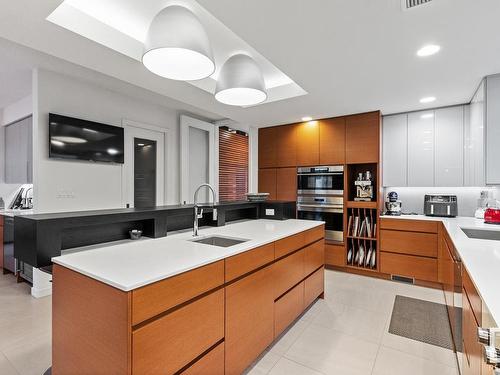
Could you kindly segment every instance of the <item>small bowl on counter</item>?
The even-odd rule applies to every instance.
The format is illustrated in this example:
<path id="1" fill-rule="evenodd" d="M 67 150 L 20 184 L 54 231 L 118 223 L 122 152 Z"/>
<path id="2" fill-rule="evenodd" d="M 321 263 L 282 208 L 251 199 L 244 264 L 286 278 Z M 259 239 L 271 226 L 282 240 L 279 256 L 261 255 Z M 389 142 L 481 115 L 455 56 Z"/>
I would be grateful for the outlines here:
<path id="1" fill-rule="evenodd" d="M 134 229 L 129 231 L 130 239 L 133 240 L 139 240 L 142 236 L 142 230 L 141 230 Z"/>
<path id="2" fill-rule="evenodd" d="M 271 193 L 247 193 L 246 196 L 248 201 L 253 202 L 263 202 L 267 200 L 270 194 Z"/>

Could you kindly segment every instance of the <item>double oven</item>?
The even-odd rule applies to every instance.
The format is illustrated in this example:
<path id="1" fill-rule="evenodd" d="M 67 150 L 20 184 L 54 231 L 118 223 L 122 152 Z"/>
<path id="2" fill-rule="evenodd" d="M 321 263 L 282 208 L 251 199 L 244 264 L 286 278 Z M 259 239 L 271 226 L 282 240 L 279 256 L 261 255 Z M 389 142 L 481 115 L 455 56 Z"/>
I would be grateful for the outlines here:
<path id="1" fill-rule="evenodd" d="M 344 166 L 318 166 L 316 167 L 301 167 L 297 169 L 297 215 L 299 219 L 316 220 L 325 222 L 325 238 L 329 240 L 338 241 L 343 241 L 344 209 L 343 201 L 344 183 Z"/>

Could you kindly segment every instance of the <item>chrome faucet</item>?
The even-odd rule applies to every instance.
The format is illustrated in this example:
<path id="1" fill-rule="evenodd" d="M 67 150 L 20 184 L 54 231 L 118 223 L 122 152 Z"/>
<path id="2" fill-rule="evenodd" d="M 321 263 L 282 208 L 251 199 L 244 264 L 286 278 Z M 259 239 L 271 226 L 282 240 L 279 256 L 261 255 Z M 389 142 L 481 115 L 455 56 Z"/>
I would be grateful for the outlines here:
<path id="1" fill-rule="evenodd" d="M 198 219 L 202 218 L 203 212 L 203 208 L 198 207 L 198 195 L 200 188 L 207 187 L 212 193 L 213 203 L 212 201 L 213 219 L 216 220 L 217 218 L 217 210 L 215 207 L 216 198 L 216 194 L 214 189 L 209 183 L 204 183 L 199 186 L 196 190 L 194 194 L 194 217 L 193 232 L 193 236 L 198 236 Z"/>

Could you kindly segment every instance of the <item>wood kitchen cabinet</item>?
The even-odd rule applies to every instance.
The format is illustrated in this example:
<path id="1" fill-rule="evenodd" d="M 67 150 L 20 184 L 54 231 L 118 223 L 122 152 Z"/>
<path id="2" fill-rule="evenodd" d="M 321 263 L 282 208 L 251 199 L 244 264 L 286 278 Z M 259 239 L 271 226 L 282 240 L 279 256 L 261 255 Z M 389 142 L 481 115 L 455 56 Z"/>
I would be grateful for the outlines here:
<path id="1" fill-rule="evenodd" d="M 258 160 L 259 168 L 272 168 L 276 167 L 277 163 L 277 156 L 276 141 L 278 130 L 276 127 L 272 127 L 268 128 L 260 128 L 258 132 Z"/>
<path id="2" fill-rule="evenodd" d="M 271 267 L 267 267 L 226 287 L 226 319 L 225 342 L 226 349 L 225 364 L 225 374 L 238 375 L 242 373 L 274 339 L 274 315 L 273 276 Z"/>
<path id="3" fill-rule="evenodd" d="M 278 168 L 276 172 L 276 200 L 296 201 L 297 195 L 297 168 Z"/>
<path id="4" fill-rule="evenodd" d="M 380 112 L 376 111 L 362 114 L 347 116 L 346 119 L 346 163 L 378 163 L 379 159 L 380 137 Z"/>
<path id="5" fill-rule="evenodd" d="M 328 165 L 345 164 L 346 121 L 344 117 L 340 117 L 336 118 L 326 119 L 319 121 L 319 165 Z"/>
<path id="6" fill-rule="evenodd" d="M 291 124 L 293 125 L 288 125 L 276 127 L 275 139 L 276 155 L 276 167 L 295 167 L 297 164 L 296 154 L 297 152 L 297 124 Z"/>
<path id="7" fill-rule="evenodd" d="M 259 169 L 258 176 L 258 191 L 261 193 L 269 193 L 269 200 L 277 200 L 277 168 L 271 168 L 269 169 Z"/>
<path id="8" fill-rule="evenodd" d="M 345 164 L 345 117 L 338 117 L 334 118 L 319 121 L 319 165 Z"/>
<path id="9" fill-rule="evenodd" d="M 4 219 L 3 215 L 0 215 L 0 269 L 3 269 L 3 265 L 4 251 L 3 247 L 4 241 L 3 242 L 4 230 Z"/>
<path id="10" fill-rule="evenodd" d="M 54 265 L 53 310 L 53 375 L 89 373 L 107 375 L 112 368 L 112 374 L 185 374 L 189 375 L 208 374 L 241 374 L 315 299 L 322 296 L 324 291 L 324 226 L 319 226 L 204 266 L 128 291 L 124 291 L 59 265 Z"/>
<path id="11" fill-rule="evenodd" d="M 296 166 L 318 166 L 320 161 L 319 155 L 320 151 L 320 126 L 318 121 L 311 121 L 296 125 L 296 137 L 297 141 L 296 150 Z"/>
<path id="12" fill-rule="evenodd" d="M 478 341 L 477 334 L 478 327 L 482 324 L 481 315 L 475 314 L 473 302 L 476 295 L 479 300 L 480 305 L 482 302 L 477 291 L 470 280 L 466 270 L 464 270 L 463 275 L 462 304 L 462 340 L 463 345 L 462 368 L 462 375 L 474 375 L 481 374 L 481 369 L 483 365 L 482 346 Z"/>
<path id="13" fill-rule="evenodd" d="M 398 275 L 425 281 L 438 282 L 438 222 L 429 221 L 409 220 L 382 218 L 380 222 L 380 269 L 382 273 L 393 275 Z"/>

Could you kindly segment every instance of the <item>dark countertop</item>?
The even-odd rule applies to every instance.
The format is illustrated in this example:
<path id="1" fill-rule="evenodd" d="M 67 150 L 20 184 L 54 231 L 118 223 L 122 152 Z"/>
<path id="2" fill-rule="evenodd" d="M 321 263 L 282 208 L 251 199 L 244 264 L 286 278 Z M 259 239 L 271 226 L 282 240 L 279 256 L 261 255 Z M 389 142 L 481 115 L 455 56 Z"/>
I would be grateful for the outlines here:
<path id="1" fill-rule="evenodd" d="M 99 210 L 79 211 L 69 212 L 47 213 L 28 213 L 23 215 L 23 218 L 33 220 L 46 220 L 72 218 L 79 218 L 95 216 L 123 214 L 131 214 L 150 213 L 168 211 L 183 209 L 190 209 L 194 208 L 194 204 L 179 205 L 168 205 L 145 208 L 123 208 Z M 239 201 L 232 201 L 230 202 L 217 202 L 215 206 L 218 207 L 226 207 L 247 205 L 260 203 L 261 202 Z M 211 203 L 200 203 L 199 207 L 211 207 Z M 280 203 L 290 203 L 287 201 L 269 201 L 267 202 Z"/>

